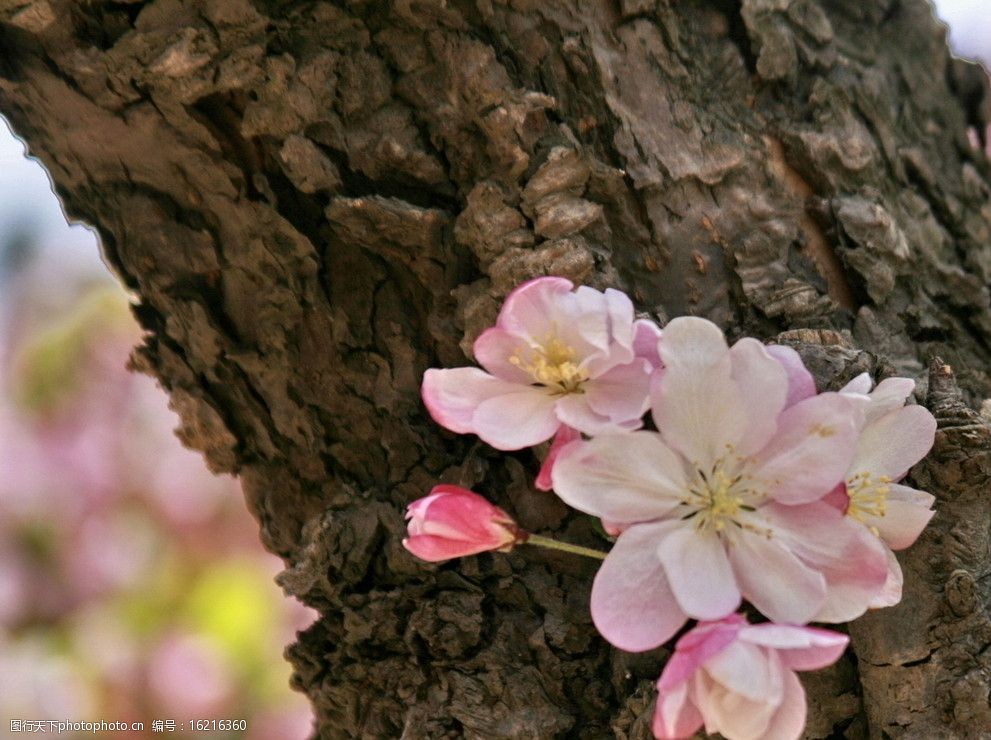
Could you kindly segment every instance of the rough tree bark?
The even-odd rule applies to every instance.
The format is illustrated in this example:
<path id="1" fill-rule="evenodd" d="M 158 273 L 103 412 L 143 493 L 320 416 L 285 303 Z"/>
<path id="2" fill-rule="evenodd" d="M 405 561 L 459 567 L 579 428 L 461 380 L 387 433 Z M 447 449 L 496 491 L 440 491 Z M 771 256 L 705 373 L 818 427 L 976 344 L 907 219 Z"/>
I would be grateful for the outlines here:
<path id="1" fill-rule="evenodd" d="M 148 333 L 132 364 L 162 381 L 183 421 L 179 434 L 216 470 L 237 472 L 267 548 L 286 559 L 281 586 L 323 614 L 288 650 L 296 686 L 311 698 L 321 737 L 647 738 L 653 687 L 666 650 L 627 656 L 596 637 L 586 607 L 595 563 L 527 549 L 432 567 L 414 561 L 400 546 L 403 507 L 440 479 L 475 487 L 515 514 L 526 527 L 602 547 L 590 520 L 531 487 L 537 459 L 530 451 L 504 455 L 430 424 L 419 401 L 419 380 L 427 366 L 459 366 L 508 289 L 542 273 L 628 290 L 646 316 L 705 315 L 730 330 L 797 345 L 826 389 L 865 370 L 914 376 L 941 425 L 935 450 L 912 476 L 940 498 L 933 526 L 903 558 L 907 579 L 905 602 L 852 624 L 853 649 L 834 670 L 805 675 L 811 708 L 807 737 L 991 738 L 991 560 L 989 556 L 991 425 L 975 410 L 991 391 L 991 167 L 967 136 L 987 124 L 986 82 L 977 68 L 950 60 L 942 31 L 924 0 L 296 0 L 0 0 L 0 109 L 50 172 L 70 214 L 98 228 L 107 262 L 135 296 L 135 314 Z"/>

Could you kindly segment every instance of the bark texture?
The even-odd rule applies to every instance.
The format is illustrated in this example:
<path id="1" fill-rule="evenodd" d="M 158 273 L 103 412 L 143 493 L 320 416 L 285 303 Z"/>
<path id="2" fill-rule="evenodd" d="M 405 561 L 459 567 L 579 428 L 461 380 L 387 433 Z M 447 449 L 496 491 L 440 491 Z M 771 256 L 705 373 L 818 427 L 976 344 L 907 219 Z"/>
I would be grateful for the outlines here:
<path id="1" fill-rule="evenodd" d="M 135 296 L 135 314 L 148 333 L 132 363 L 162 381 L 183 421 L 178 434 L 214 468 L 239 474 L 265 546 L 286 560 L 281 586 L 323 614 L 288 650 L 296 686 L 312 699 L 319 735 L 328 738 L 645 738 L 664 649 L 636 656 L 613 650 L 593 632 L 587 605 L 594 562 L 526 549 L 436 566 L 417 563 L 400 546 L 403 507 L 440 479 L 479 489 L 535 530 L 602 547 L 592 523 L 530 485 L 538 463 L 532 452 L 501 454 L 430 424 L 419 401 L 419 379 L 428 366 L 460 366 L 507 291 L 524 279 L 549 273 L 630 292 L 642 313 L 663 320 L 686 312 L 710 317 L 731 332 L 794 343 L 826 388 L 865 370 L 920 378 L 919 396 L 941 419 L 936 448 L 912 476 L 940 499 L 931 530 L 904 557 L 906 600 L 852 625 L 853 649 L 835 669 L 804 676 L 811 704 L 807 737 L 991 738 L 991 557 L 991 425 L 975 410 L 991 391 L 991 167 L 967 135 L 987 125 L 987 87 L 979 69 L 952 60 L 925 0 L 160 0 L 0 0 L 0 109 L 50 172 L 69 213 L 98 227 L 107 262 Z"/>

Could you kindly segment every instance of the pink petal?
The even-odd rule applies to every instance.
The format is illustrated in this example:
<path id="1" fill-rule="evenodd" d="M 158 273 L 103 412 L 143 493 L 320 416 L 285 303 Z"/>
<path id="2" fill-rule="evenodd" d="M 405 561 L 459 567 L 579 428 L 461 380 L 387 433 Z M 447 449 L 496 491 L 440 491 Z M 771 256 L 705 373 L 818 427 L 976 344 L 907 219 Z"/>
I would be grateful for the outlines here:
<path id="1" fill-rule="evenodd" d="M 862 432 L 856 454 L 850 468 L 853 473 L 864 471 L 876 476 L 885 475 L 896 480 L 904 476 L 910 468 L 925 456 L 933 445 L 936 428 L 936 421 L 932 414 L 922 406 L 908 406 L 896 410 L 876 419 L 867 425 Z"/>
<path id="2" fill-rule="evenodd" d="M 768 345 L 765 350 L 786 370 L 788 382 L 788 389 L 785 407 L 789 407 L 800 401 L 816 395 L 816 387 L 814 379 L 805 366 L 798 353 L 790 347 L 783 345 Z"/>
<path id="3" fill-rule="evenodd" d="M 772 719 L 765 732 L 762 740 L 797 740 L 802 736 L 805 726 L 807 712 L 806 699 L 804 689 L 795 673 L 785 670 L 783 674 L 784 685 L 782 698 Z"/>
<path id="4" fill-rule="evenodd" d="M 540 277 L 523 283 L 512 291 L 505 299 L 497 320 L 497 326 L 509 333 L 539 341 L 556 333 L 556 322 L 562 301 L 570 294 L 574 286 L 570 280 L 558 277 Z"/>
<path id="5" fill-rule="evenodd" d="M 535 445 L 550 439 L 561 425 L 554 411 L 555 399 L 546 388 L 514 385 L 513 391 L 487 399 L 477 407 L 472 418 L 473 430 L 478 437 L 498 450 L 516 450 Z"/>
<path id="6" fill-rule="evenodd" d="M 879 592 L 869 604 L 870 609 L 884 608 L 895 605 L 901 601 L 903 586 L 903 574 L 896 555 L 889 549 L 886 554 L 888 558 L 888 573 L 886 581 Z"/>
<path id="7" fill-rule="evenodd" d="M 747 432 L 737 446 L 736 453 L 746 456 L 758 451 L 771 439 L 777 427 L 777 418 L 785 406 L 789 387 L 787 374 L 784 367 L 768 353 L 763 344 L 753 338 L 742 338 L 730 350 L 732 365 L 732 378 L 738 389 L 748 422 Z"/>
<path id="8" fill-rule="evenodd" d="M 824 393 L 800 402 L 784 411 L 779 417 L 777 435 L 756 455 L 754 475 L 767 485 L 769 494 L 777 501 L 789 504 L 802 504 L 820 499 L 843 480 L 856 450 L 864 403 L 853 397 L 834 393 Z"/>
<path id="9" fill-rule="evenodd" d="M 784 666 L 792 670 L 816 670 L 833 664 L 843 653 L 849 642 L 849 637 L 839 633 L 818 628 L 770 623 L 746 626 L 740 629 L 739 639 L 756 645 L 775 650 Z"/>
<path id="10" fill-rule="evenodd" d="M 837 484 L 828 494 L 819 500 L 835 508 L 842 513 L 846 513 L 850 501 L 845 482 Z"/>
<path id="11" fill-rule="evenodd" d="M 414 535 L 404 539 L 402 543 L 405 548 L 417 557 L 428 562 L 438 562 L 446 560 L 475 554 L 496 549 L 484 543 L 455 540 L 445 537 L 430 535 Z"/>
<path id="12" fill-rule="evenodd" d="M 614 422 L 639 420 L 649 408 L 650 366 L 646 360 L 635 360 L 629 364 L 616 366 L 601 376 L 591 378 L 583 385 L 584 395 L 589 407 L 598 414 L 605 416 Z"/>
<path id="13" fill-rule="evenodd" d="M 477 362 L 494 376 L 506 381 L 523 385 L 532 385 L 535 381 L 529 373 L 510 362 L 510 357 L 520 357 L 525 360 L 529 355 L 529 346 L 525 339 L 497 327 L 492 327 L 482 332 L 473 345 L 473 353 Z"/>
<path id="14" fill-rule="evenodd" d="M 553 489 L 564 502 L 581 511 L 607 520 L 614 524 L 631 524 L 658 519 L 678 505 L 687 484 L 681 462 L 677 455 L 667 448 L 656 432 L 632 432 L 597 437 L 588 441 L 575 441 L 561 450 L 552 472 Z"/>
<path id="15" fill-rule="evenodd" d="M 439 425 L 458 433 L 475 433 L 473 417 L 480 404 L 491 398 L 520 391 L 521 386 L 494 377 L 477 368 L 466 367 L 451 369 L 428 369 L 424 375 L 421 391 L 423 401 L 431 416 Z"/>
<path id="16" fill-rule="evenodd" d="M 652 321 L 645 319 L 639 319 L 634 322 L 634 348 L 635 356 L 646 360 L 651 363 L 653 368 L 662 368 L 662 364 L 658 349 L 662 333 L 660 328 Z"/>
<path id="17" fill-rule="evenodd" d="M 667 641 L 684 625 L 687 617 L 678 607 L 664 575 L 664 569 L 654 553 L 661 524 L 643 524 L 630 527 L 621 534 L 595 577 L 591 595 L 591 614 L 597 629 L 611 644 L 623 650 L 637 652 L 653 649 Z"/>
<path id="18" fill-rule="evenodd" d="M 566 425 L 561 425 L 552 441 L 547 455 L 542 464 L 535 482 L 535 486 L 538 490 L 549 491 L 553 489 L 552 476 L 552 469 L 562 449 L 569 443 L 581 438 L 581 434 L 576 430 Z"/>
<path id="19" fill-rule="evenodd" d="M 736 639 L 740 629 L 746 622 L 742 615 L 734 614 L 727 618 L 716 622 L 702 622 L 678 640 L 674 654 L 669 659 L 658 682 L 658 690 L 663 693 L 691 678 L 694 673 L 711 658 L 729 645 Z"/>
<path id="20" fill-rule="evenodd" d="M 728 552 L 742 595 L 764 614 L 776 621 L 803 623 L 809 621 L 826 600 L 826 583 L 824 577 L 789 551 L 777 537 L 768 538 L 759 533 L 741 532 L 734 537 Z"/>
<path id="21" fill-rule="evenodd" d="M 684 683 L 664 691 L 659 690 L 652 726 L 654 737 L 660 740 L 677 740 L 681 738 L 688 738 L 695 734 L 703 725 L 703 718 L 689 697 L 689 687 L 688 683 Z"/>
<path id="22" fill-rule="evenodd" d="M 692 618 L 711 620 L 722 618 L 736 610 L 740 603 L 741 596 L 721 538 L 714 532 L 697 530 L 693 523 L 672 522 L 670 528 L 657 544 L 657 554 L 663 564 L 668 581 L 681 609 Z"/>
<path id="23" fill-rule="evenodd" d="M 693 317 L 678 317 L 666 325 L 659 351 L 666 369 L 655 377 L 651 390 L 652 410 L 655 423 L 669 445 L 683 454 L 697 468 L 707 468 L 724 454 L 727 444 L 734 445 L 743 437 L 749 426 L 744 403 L 732 378 L 732 360 L 721 330 L 709 321 Z"/>
<path id="24" fill-rule="evenodd" d="M 936 499 L 931 494 L 897 484 L 891 484 L 887 499 L 885 515 L 881 517 L 866 517 L 863 523 L 876 528 L 881 539 L 893 550 L 905 549 L 913 544 L 935 513 L 929 508 Z"/>
<path id="25" fill-rule="evenodd" d="M 761 508 L 761 514 L 767 518 L 776 538 L 780 538 L 785 546 L 813 569 L 819 571 L 826 578 L 827 590 L 826 601 L 814 617 L 815 621 L 832 622 L 848 621 L 862 614 L 883 585 L 887 576 L 887 559 L 883 543 L 861 524 L 844 515 L 827 504 L 817 502 L 800 506 L 770 505 Z"/>
<path id="26" fill-rule="evenodd" d="M 598 413 L 589 406 L 587 394 L 570 394 L 557 397 L 555 404 L 555 414 L 560 423 L 570 426 L 589 436 L 601 435 L 626 431 L 623 425 L 612 420 L 607 416 Z M 638 419 L 637 426 L 641 425 Z"/>

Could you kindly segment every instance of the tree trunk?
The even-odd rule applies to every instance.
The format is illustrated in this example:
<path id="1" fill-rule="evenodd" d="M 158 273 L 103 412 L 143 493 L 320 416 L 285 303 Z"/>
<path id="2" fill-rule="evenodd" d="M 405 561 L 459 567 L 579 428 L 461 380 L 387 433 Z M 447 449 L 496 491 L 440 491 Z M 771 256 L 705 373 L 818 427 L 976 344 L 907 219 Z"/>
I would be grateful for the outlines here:
<path id="1" fill-rule="evenodd" d="M 991 425 L 973 409 L 991 392 L 991 167 L 972 136 L 987 125 L 986 82 L 977 67 L 953 61 L 925 0 L 353 0 L 333 3 L 235 0 L 0 0 L 0 109 L 48 169 L 69 213 L 98 228 L 106 261 L 135 296 L 135 315 L 148 333 L 132 364 L 162 381 L 183 421 L 178 434 L 217 470 L 237 472 L 267 548 L 286 559 L 281 586 L 323 614 L 288 650 L 296 687 L 310 696 L 320 737 L 648 738 L 654 684 L 668 651 L 624 655 L 596 636 L 587 607 L 594 562 L 526 548 L 428 567 L 402 549 L 403 507 L 441 480 L 475 488 L 514 514 L 526 528 L 603 548 L 592 521 L 531 486 L 538 460 L 532 452 L 502 454 L 431 424 L 419 400 L 419 382 L 426 367 L 464 365 L 475 335 L 492 322 L 502 297 L 522 280 L 547 273 L 627 291 L 643 313 L 661 320 L 691 312 L 740 333 L 793 343 L 826 389 L 864 370 L 913 376 L 941 424 L 935 448 L 913 479 L 940 499 L 931 528 L 902 558 L 907 580 L 903 603 L 852 623 L 853 648 L 837 667 L 804 675 L 810 709 L 807 737 L 991 738 L 991 535 Z"/>

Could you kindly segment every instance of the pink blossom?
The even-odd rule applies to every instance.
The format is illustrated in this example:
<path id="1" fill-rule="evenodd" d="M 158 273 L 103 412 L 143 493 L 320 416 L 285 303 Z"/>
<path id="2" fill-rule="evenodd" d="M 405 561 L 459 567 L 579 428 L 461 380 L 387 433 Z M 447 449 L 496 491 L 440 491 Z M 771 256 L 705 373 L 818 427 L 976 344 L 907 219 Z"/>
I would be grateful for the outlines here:
<path id="1" fill-rule="evenodd" d="M 474 492 L 452 485 L 439 485 L 434 487 L 429 495 L 410 504 L 407 511 L 409 537 L 403 540 L 404 547 L 419 558 L 434 562 L 495 550 L 507 551 L 524 536 L 513 520 L 506 512 L 490 503 Z"/>
<path id="2" fill-rule="evenodd" d="M 735 611 L 744 597 L 774 621 L 799 623 L 830 618 L 835 611 L 862 613 L 885 581 L 887 566 L 883 546 L 861 526 L 820 500 L 840 482 L 852 462 L 867 400 L 837 393 L 819 394 L 785 409 L 789 384 L 786 371 L 755 339 L 742 339 L 729 349 L 719 328 L 702 318 L 678 318 L 667 324 L 659 350 L 665 368 L 652 385 L 652 415 L 659 432 L 640 431 L 573 442 L 561 451 L 552 474 L 555 492 L 569 505 L 600 518 L 621 534 L 593 583 L 591 612 L 599 631 L 616 646 L 630 651 L 648 650 L 666 641 L 690 618 L 713 621 Z"/>
<path id="3" fill-rule="evenodd" d="M 549 440 L 564 425 L 587 434 L 638 428 L 648 407 L 649 380 L 653 367 L 649 358 L 659 330 L 645 320 L 634 321 L 633 305 L 625 294 L 611 289 L 602 292 L 582 285 L 576 289 L 568 279 L 546 276 L 525 283 L 508 295 L 494 326 L 481 334 L 474 344 L 474 355 L 483 368 L 428 369 L 423 378 L 422 400 L 436 422 L 457 433 L 472 433 L 499 450 L 517 450 Z"/>
<path id="4" fill-rule="evenodd" d="M 888 561 L 888 577 L 883 590 L 871 603 L 872 607 L 890 606 L 901 600 L 902 570 L 892 551 L 904 549 L 913 544 L 934 514 L 931 507 L 936 499 L 932 494 L 896 483 L 926 455 L 934 443 L 936 420 L 928 410 L 918 405 L 904 406 L 905 402 L 914 389 L 914 381 L 906 378 L 883 379 L 872 392 L 870 377 L 865 373 L 852 380 L 840 392 L 857 395 L 868 394 L 869 404 L 866 409 L 865 424 L 858 441 L 856 453 L 845 478 L 829 498 L 850 518 L 859 522 L 884 542 Z"/>
<path id="5" fill-rule="evenodd" d="M 653 724 L 654 736 L 662 740 L 691 737 L 704 725 L 706 733 L 719 733 L 729 740 L 795 740 L 801 736 L 806 718 L 805 693 L 794 671 L 821 669 L 835 662 L 844 651 L 849 639 L 844 635 L 821 629 L 770 623 L 750 625 L 742 615 L 735 614 L 714 622 L 702 622 L 680 639 L 657 684 L 658 695 Z"/>

